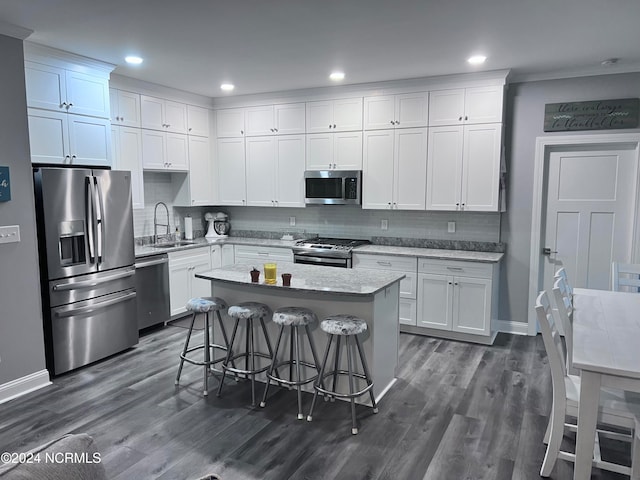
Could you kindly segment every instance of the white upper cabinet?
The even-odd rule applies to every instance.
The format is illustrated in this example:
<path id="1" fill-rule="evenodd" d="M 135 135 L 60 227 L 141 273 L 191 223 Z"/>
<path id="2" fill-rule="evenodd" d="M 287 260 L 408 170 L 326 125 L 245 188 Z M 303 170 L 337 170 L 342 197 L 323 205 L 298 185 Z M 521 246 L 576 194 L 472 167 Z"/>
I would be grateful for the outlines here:
<path id="1" fill-rule="evenodd" d="M 193 206 L 210 205 L 215 202 L 214 170 L 209 139 L 205 137 L 193 136 L 189 136 L 188 140 L 189 148 L 189 198 L 187 203 Z"/>
<path id="2" fill-rule="evenodd" d="M 135 127 L 140 127 L 140 94 L 114 89 L 109 89 L 110 105 L 111 123 L 115 125 Z"/>
<path id="3" fill-rule="evenodd" d="M 188 134 L 191 135 L 203 137 L 210 137 L 210 127 L 209 116 L 210 112 L 208 109 L 191 105 L 187 105 L 187 118 Z"/>
<path id="4" fill-rule="evenodd" d="M 363 209 L 382 209 L 425 210 L 427 139 L 427 128 L 415 128 L 411 129 L 373 131 L 364 133 L 363 190 Z"/>
<path id="5" fill-rule="evenodd" d="M 108 78 L 101 76 L 96 76 L 55 66 L 25 61 L 25 80 L 27 95 L 27 103 L 28 107 L 85 115 L 102 118 L 109 118 L 109 97 Z"/>
<path id="6" fill-rule="evenodd" d="M 362 142 L 362 132 L 336 132 L 338 133 L 306 134 L 306 166 L 307 170 L 362 170 L 363 149 Z"/>
<path id="7" fill-rule="evenodd" d="M 429 101 L 429 126 L 440 126 L 466 124 L 491 123 L 502 123 L 504 86 L 488 86 L 462 89 L 431 91 Z"/>
<path id="8" fill-rule="evenodd" d="M 352 98 L 350 99 L 345 99 L 311 102 L 306 102 L 306 133 L 315 133 L 349 131 L 355 131 L 362 130 L 363 118 L 363 98 Z"/>
<path id="9" fill-rule="evenodd" d="M 141 130 L 137 128 L 113 126 L 111 127 L 112 137 L 113 168 L 117 170 L 126 170 L 131 172 L 132 202 L 133 209 L 139 209 L 144 208 L 144 189 L 142 159 L 142 147 Z"/>
<path id="10" fill-rule="evenodd" d="M 218 190 L 218 201 L 220 205 L 246 205 L 246 191 L 245 142 L 244 138 L 221 138 L 217 140 L 217 157 L 216 155 Z"/>
<path id="11" fill-rule="evenodd" d="M 245 110 L 246 129 L 246 136 L 252 136 L 277 135 L 292 134 L 303 134 L 305 131 L 305 103 L 298 103 L 296 104 L 286 104 L 270 105 L 255 107 L 250 107 Z"/>
<path id="12" fill-rule="evenodd" d="M 185 171 L 189 171 L 188 146 L 188 137 L 184 135 L 152 130 L 142 129 L 142 138 L 143 168 L 146 170 L 162 170 Z"/>
<path id="13" fill-rule="evenodd" d="M 245 134 L 245 108 L 232 108 L 228 109 L 216 110 L 216 134 L 218 138 L 224 138 L 243 137 Z"/>
<path id="14" fill-rule="evenodd" d="M 475 125 L 435 127 L 429 128 L 427 172 L 427 210 L 497 211 L 499 203 L 499 186 L 501 139 L 502 124 L 479 124 Z"/>
<path id="15" fill-rule="evenodd" d="M 247 175 L 246 179 L 247 197 L 247 206 L 296 207 L 304 207 L 303 182 L 305 164 L 304 160 L 305 142 L 304 135 L 289 135 L 280 137 L 268 136 L 246 138 L 246 163 Z"/>
<path id="16" fill-rule="evenodd" d="M 429 105 L 428 102 L 429 97 L 428 92 L 413 93 L 385 96 L 365 97 L 364 102 L 364 129 L 368 130 L 398 128 L 406 128 L 423 127 L 427 126 Z"/>
<path id="17" fill-rule="evenodd" d="M 29 133 L 31 157 L 32 163 L 48 163 L 69 165 L 111 166 L 111 135 L 110 122 L 104 119 L 29 108 L 28 113 Z"/>
<path id="18" fill-rule="evenodd" d="M 187 106 L 184 104 L 151 96 L 141 95 L 141 124 L 142 128 L 183 134 L 187 134 Z"/>

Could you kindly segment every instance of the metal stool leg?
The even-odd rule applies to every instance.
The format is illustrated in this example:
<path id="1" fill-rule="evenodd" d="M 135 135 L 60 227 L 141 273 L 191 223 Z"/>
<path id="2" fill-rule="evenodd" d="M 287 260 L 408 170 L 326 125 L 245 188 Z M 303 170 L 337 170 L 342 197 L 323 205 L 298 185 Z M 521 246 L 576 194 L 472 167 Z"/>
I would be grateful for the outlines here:
<path id="1" fill-rule="evenodd" d="M 334 335 L 330 335 L 327 344 L 324 355 L 322 364 L 318 378 L 314 386 L 320 386 L 325 370 L 328 359 L 331 344 L 333 340 Z M 307 417 L 307 421 L 312 421 L 312 417 L 313 413 L 318 394 L 317 388 L 314 388 L 314 393 L 311 405 L 309 414 Z"/>
<path id="2" fill-rule="evenodd" d="M 231 356 L 232 356 L 232 351 L 233 343 L 235 340 L 239 323 L 239 319 L 236 319 L 229 346 L 225 360 L 222 366 L 223 373 L 218 390 L 217 394 L 218 398 L 221 394 L 225 379 L 226 375 L 226 367 L 229 365 Z"/>
<path id="3" fill-rule="evenodd" d="M 312 355 L 317 372 L 320 379 L 320 386 L 324 389 L 324 382 L 322 378 L 320 378 L 320 367 L 319 358 L 317 355 L 314 342 L 311 333 L 309 326 L 305 324 L 305 329 L 309 342 Z"/>
<path id="4" fill-rule="evenodd" d="M 219 310 L 216 311 L 216 312 L 220 327 L 224 342 L 227 349 L 227 352 L 231 350 L 231 346 L 230 346 L 225 326 L 223 321 Z M 231 364 L 233 368 L 236 368 L 234 359 L 231 359 Z M 234 376 L 237 382 L 239 379 L 237 373 L 234 372 Z"/>
<path id="5" fill-rule="evenodd" d="M 208 377 L 211 357 L 210 356 L 211 352 L 210 341 L 210 331 L 209 316 L 209 312 L 205 312 L 204 339 L 204 369 L 203 367 L 204 375 L 204 388 L 203 395 L 208 397 Z"/>
<path id="6" fill-rule="evenodd" d="M 196 316 L 196 312 L 194 312 L 191 321 L 190 326 L 184 346 L 182 353 L 179 367 L 177 375 L 175 380 L 175 384 L 178 385 L 182 369 L 185 361 L 184 357 L 186 356 L 190 339 L 194 325 Z"/>
<path id="7" fill-rule="evenodd" d="M 249 322 L 249 330 L 247 333 L 250 337 L 250 350 L 249 350 L 251 362 L 251 370 L 254 371 L 256 370 L 255 361 L 255 349 L 254 326 L 254 319 L 250 317 Z M 250 374 L 251 380 L 251 388 L 252 398 L 251 405 L 255 407 L 255 373 Z"/>
<path id="8" fill-rule="evenodd" d="M 292 334 L 295 334 L 295 352 L 296 374 L 297 389 L 298 411 L 298 419 L 300 420 L 304 419 L 302 411 L 302 395 L 301 386 L 300 382 L 302 378 L 301 376 L 300 359 L 300 344 L 299 337 L 298 326 L 294 326 Z"/>
<path id="9" fill-rule="evenodd" d="M 272 359 L 274 355 L 273 351 L 274 352 L 267 332 L 263 317 L 260 317 L 260 322 L 262 330 L 264 334 L 267 347 L 270 356 Z M 281 378 L 277 366 L 277 364 L 275 370 L 276 375 L 274 375 L 278 378 Z"/>
<path id="10" fill-rule="evenodd" d="M 332 391 L 335 392 L 337 391 L 337 381 L 340 362 L 340 354 L 341 336 L 337 334 L 336 343 L 335 358 L 334 365 L 333 378 Z M 336 397 L 330 396 L 330 401 L 334 402 Z"/>
<path id="11" fill-rule="evenodd" d="M 366 379 L 366 380 L 369 385 L 373 385 L 373 383 L 369 370 L 365 355 L 364 354 L 361 343 L 358 336 L 355 334 L 355 340 L 358 351 L 361 361 Z M 378 413 L 378 410 L 373 391 L 373 387 L 369 390 L 369 394 L 371 399 L 373 409 L 373 413 Z"/>
<path id="12" fill-rule="evenodd" d="M 354 386 L 353 367 L 351 347 L 350 336 L 347 336 L 345 343 L 347 351 L 348 376 L 349 382 L 349 388 L 351 408 L 352 426 L 352 434 L 357 434 L 358 430 L 356 420 L 355 398 L 353 394 L 355 390 Z"/>
<path id="13" fill-rule="evenodd" d="M 274 353 L 272 359 L 272 364 L 269 370 L 267 377 L 267 382 L 263 396 L 262 402 L 260 403 L 260 407 L 265 407 L 266 403 L 267 396 L 270 385 L 271 380 L 270 376 L 273 376 L 274 371 L 277 364 L 277 356 L 280 346 L 284 331 L 284 325 L 281 325 Z"/>

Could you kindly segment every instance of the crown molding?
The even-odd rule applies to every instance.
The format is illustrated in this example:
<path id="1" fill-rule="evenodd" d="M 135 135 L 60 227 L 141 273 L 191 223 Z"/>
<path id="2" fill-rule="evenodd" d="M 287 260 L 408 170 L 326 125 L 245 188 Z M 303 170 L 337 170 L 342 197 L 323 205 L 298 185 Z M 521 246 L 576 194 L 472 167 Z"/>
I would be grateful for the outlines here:
<path id="1" fill-rule="evenodd" d="M 24 40 L 30 36 L 34 31 L 20 26 L 19 26 L 0 20 L 0 34 L 3 35 L 19 39 Z"/>

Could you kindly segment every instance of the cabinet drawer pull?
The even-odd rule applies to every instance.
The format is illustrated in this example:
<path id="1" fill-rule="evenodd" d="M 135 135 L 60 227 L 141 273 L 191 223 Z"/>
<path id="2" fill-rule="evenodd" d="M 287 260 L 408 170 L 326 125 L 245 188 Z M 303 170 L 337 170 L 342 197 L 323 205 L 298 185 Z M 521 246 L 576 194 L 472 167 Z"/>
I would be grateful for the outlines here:
<path id="1" fill-rule="evenodd" d="M 378 261 L 377 263 L 382 266 L 392 266 L 391 262 L 382 261 Z"/>
<path id="2" fill-rule="evenodd" d="M 258 252 L 258 255 L 263 256 L 267 256 L 270 254 L 267 252 Z"/>
<path id="3" fill-rule="evenodd" d="M 446 267 L 448 270 L 455 271 L 461 271 L 465 270 L 461 267 L 451 267 L 450 266 Z"/>

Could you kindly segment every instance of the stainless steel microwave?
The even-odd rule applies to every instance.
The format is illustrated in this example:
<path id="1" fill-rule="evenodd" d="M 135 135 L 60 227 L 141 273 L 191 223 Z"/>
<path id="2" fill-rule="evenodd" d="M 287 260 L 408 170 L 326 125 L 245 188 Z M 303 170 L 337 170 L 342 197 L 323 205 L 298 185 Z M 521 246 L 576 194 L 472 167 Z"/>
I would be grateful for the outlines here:
<path id="1" fill-rule="evenodd" d="M 305 204 L 344 205 L 357 205 L 361 204 L 362 171 L 330 170 L 325 171 L 305 171 Z"/>

